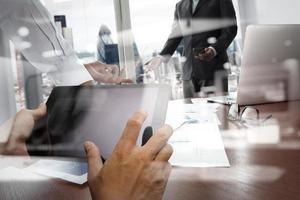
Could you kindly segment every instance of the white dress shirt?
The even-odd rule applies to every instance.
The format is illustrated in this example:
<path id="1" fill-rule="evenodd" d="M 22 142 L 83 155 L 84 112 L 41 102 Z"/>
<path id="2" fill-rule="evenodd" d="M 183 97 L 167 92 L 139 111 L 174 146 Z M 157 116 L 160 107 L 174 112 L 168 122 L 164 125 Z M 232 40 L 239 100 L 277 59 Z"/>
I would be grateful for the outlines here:
<path id="1" fill-rule="evenodd" d="M 197 6 L 199 2 L 199 0 L 193 0 L 193 13 L 194 13 Z"/>
<path id="2" fill-rule="evenodd" d="M 37 0 L 0 0 L 0 27 L 2 30 L 10 39 L 14 44 L 17 49 L 21 51 L 23 55 L 34 67 L 38 68 L 41 72 L 46 73 L 51 77 L 57 86 L 64 86 L 79 85 L 88 81 L 93 80 L 91 76 L 83 65 L 79 61 L 74 51 L 62 36 L 56 31 L 55 26 L 51 19 L 50 15 L 44 6 Z"/>

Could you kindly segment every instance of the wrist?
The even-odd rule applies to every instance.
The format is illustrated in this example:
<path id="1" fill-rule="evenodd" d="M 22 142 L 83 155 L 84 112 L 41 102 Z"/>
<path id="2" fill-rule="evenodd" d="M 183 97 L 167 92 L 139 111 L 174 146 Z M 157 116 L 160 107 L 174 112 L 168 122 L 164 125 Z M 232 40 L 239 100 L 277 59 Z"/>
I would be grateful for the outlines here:
<path id="1" fill-rule="evenodd" d="M 86 63 L 88 64 L 83 64 L 86 69 L 89 70 L 89 69 L 92 65 L 92 63 Z"/>
<path id="2" fill-rule="evenodd" d="M 126 195 L 126 192 L 122 192 L 115 190 L 117 189 L 112 190 L 104 187 L 105 188 L 102 188 L 97 191 L 92 192 L 92 199 L 95 200 L 132 200 L 134 199 L 130 198 L 130 195 Z"/>
<path id="3" fill-rule="evenodd" d="M 80 85 L 85 86 L 94 86 L 95 84 L 95 82 L 91 80 L 91 81 L 86 82 Z"/>
<path id="4" fill-rule="evenodd" d="M 212 46 L 207 47 L 213 51 L 213 52 L 215 58 L 217 56 L 217 52 L 215 48 Z"/>
<path id="5" fill-rule="evenodd" d="M 168 59 L 164 56 L 160 55 L 156 56 L 159 58 L 162 63 L 167 63 L 168 61 Z"/>

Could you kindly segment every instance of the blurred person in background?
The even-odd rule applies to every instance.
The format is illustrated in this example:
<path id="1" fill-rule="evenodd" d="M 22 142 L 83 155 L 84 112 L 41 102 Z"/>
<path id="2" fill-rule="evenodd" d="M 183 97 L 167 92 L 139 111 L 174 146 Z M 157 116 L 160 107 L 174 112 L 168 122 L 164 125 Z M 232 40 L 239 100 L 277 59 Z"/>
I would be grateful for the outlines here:
<path id="1" fill-rule="evenodd" d="M 176 5 L 174 20 L 171 33 L 160 54 L 160 55 L 152 59 L 147 68 L 151 70 L 159 66 L 164 62 L 168 62 L 169 58 L 172 56 L 179 44 L 183 44 L 184 50 L 183 56 L 186 57 L 186 61 L 183 67 L 183 80 L 184 98 L 190 98 L 195 97 L 202 87 L 207 86 L 212 86 L 214 83 L 214 73 L 219 70 L 224 70 L 224 63 L 228 62 L 228 57 L 226 51 L 229 46 L 235 37 L 237 33 L 236 16 L 232 0 L 181 0 Z"/>
<path id="2" fill-rule="evenodd" d="M 114 42 L 111 35 L 111 30 L 105 25 L 101 25 L 98 35 L 97 52 L 97 60 L 106 64 L 114 64 L 119 65 L 118 45 L 114 43 Z M 143 73 L 144 75 L 143 63 L 136 44 L 134 41 L 133 47 L 135 60 L 136 70 L 136 82 L 139 83 L 143 83 Z M 110 45 L 110 51 L 108 48 Z M 106 56 L 109 55 L 109 57 Z"/>
<path id="3" fill-rule="evenodd" d="M 105 45 L 107 45 L 114 44 L 113 40 L 111 36 L 111 32 L 109 28 L 105 25 L 102 25 L 100 28 L 98 35 L 97 52 L 97 60 L 101 62 L 106 63 L 105 49 Z"/>

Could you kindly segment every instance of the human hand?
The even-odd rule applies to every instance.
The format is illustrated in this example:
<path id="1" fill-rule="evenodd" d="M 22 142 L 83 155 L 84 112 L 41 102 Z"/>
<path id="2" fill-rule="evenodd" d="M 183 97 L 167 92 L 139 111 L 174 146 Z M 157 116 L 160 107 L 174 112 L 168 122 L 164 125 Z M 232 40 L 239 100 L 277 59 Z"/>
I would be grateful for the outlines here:
<path id="1" fill-rule="evenodd" d="M 118 66 L 116 65 L 108 65 L 97 61 L 92 63 L 86 64 L 85 65 L 86 68 L 93 78 L 95 80 L 99 82 L 106 83 L 133 83 L 133 81 L 129 79 L 125 79 L 120 76 L 120 71 Z"/>
<path id="2" fill-rule="evenodd" d="M 136 112 L 128 122 L 123 134 L 115 148 L 110 158 L 103 165 L 98 148 L 93 143 L 89 142 L 85 142 L 85 149 L 87 154 L 88 166 L 88 183 L 91 193 L 93 199 L 96 200 L 104 199 L 109 200 L 137 200 L 135 199 L 143 200 L 147 199 L 152 200 L 161 200 L 171 171 L 171 167 L 168 161 L 172 154 L 172 147 L 166 143 L 172 134 L 172 129 L 168 126 L 164 126 L 155 133 L 150 139 L 147 144 L 142 147 L 137 146 L 136 143 L 142 125 L 146 118 L 146 114 L 143 112 Z"/>
<path id="3" fill-rule="evenodd" d="M 120 71 L 120 75 L 116 81 L 116 83 L 123 84 L 134 84 L 134 81 L 131 79 L 125 79 L 121 77 L 125 77 L 126 75 L 125 68 L 124 68 Z"/>
<path id="4" fill-rule="evenodd" d="M 163 63 L 163 59 L 159 56 L 155 56 L 157 57 L 152 58 L 150 62 L 146 65 L 146 71 L 151 71 L 155 69 Z"/>
<path id="5" fill-rule="evenodd" d="M 7 155 L 29 156 L 28 155 L 26 144 L 26 140 L 29 138 L 32 131 L 36 122 L 46 115 L 47 110 L 46 105 L 42 104 L 37 109 L 33 110 L 22 110 L 15 115 L 10 131 L 9 137 L 6 143 L 0 145 L 0 154 Z"/>
<path id="6" fill-rule="evenodd" d="M 195 56 L 195 58 L 200 60 L 209 62 L 210 61 L 215 57 L 215 53 L 212 48 L 205 48 L 203 53 L 198 54 L 198 56 Z"/>

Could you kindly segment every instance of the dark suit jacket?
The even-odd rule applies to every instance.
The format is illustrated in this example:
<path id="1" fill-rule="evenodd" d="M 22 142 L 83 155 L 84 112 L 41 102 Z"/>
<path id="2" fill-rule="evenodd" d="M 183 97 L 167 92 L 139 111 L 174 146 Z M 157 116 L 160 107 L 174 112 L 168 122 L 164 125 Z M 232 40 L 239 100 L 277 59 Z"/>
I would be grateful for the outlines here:
<path id="1" fill-rule="evenodd" d="M 210 81 L 214 80 L 214 75 L 215 71 L 223 69 L 223 64 L 228 61 L 228 59 L 226 51 L 229 46 L 237 34 L 236 17 L 235 11 L 233 5 L 232 0 L 200 0 L 194 13 L 192 13 L 192 0 L 181 0 L 176 6 L 174 23 L 173 25 L 171 34 L 163 49 L 160 54 L 164 56 L 171 56 L 182 41 L 184 48 L 184 56 L 188 59 L 183 67 L 183 80 Z M 210 46 L 214 47 L 218 55 L 210 62 L 200 61 L 194 58 L 193 49 L 196 48 L 204 48 Z M 207 43 L 209 38 L 217 38 L 216 43 L 212 44 Z"/>

